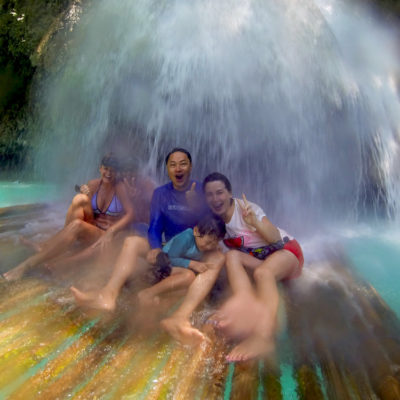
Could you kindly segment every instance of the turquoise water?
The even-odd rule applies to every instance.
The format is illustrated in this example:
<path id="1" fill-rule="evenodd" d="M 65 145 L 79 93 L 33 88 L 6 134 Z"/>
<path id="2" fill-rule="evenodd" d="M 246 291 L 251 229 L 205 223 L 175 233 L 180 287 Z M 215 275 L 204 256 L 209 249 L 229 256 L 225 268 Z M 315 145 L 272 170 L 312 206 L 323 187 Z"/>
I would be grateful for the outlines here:
<path id="1" fill-rule="evenodd" d="M 400 232 L 389 230 L 383 231 L 378 229 L 373 235 L 369 234 L 364 235 L 348 240 L 346 244 L 347 255 L 353 265 L 361 276 L 367 281 L 372 284 L 386 302 L 400 318 L 400 297 L 398 287 L 400 280 Z"/>
<path id="2" fill-rule="evenodd" d="M 0 181 L 0 208 L 19 205 L 38 203 L 47 203 L 52 202 L 59 198 L 60 193 L 56 185 L 45 183 L 36 183 L 13 181 L 15 182 Z"/>

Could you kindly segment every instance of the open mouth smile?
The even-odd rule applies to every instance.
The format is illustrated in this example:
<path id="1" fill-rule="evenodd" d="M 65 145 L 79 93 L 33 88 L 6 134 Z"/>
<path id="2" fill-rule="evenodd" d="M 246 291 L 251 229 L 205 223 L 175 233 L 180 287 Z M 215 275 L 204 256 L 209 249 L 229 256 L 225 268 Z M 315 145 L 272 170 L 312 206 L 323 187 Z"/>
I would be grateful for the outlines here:
<path id="1" fill-rule="evenodd" d="M 223 207 L 224 207 L 224 203 L 218 203 L 220 204 L 216 204 L 212 205 L 212 207 L 214 210 L 214 211 L 218 212 L 222 211 Z"/>

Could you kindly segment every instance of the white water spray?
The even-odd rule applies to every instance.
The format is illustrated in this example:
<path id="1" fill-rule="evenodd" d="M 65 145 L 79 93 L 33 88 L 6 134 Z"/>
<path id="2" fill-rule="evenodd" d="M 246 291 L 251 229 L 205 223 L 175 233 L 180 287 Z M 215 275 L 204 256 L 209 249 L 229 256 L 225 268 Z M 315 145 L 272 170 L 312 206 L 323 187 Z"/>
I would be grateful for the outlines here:
<path id="1" fill-rule="evenodd" d="M 225 173 L 232 181 L 238 195 L 244 190 L 251 199 L 263 205 L 272 219 L 295 233 L 301 224 L 311 228 L 318 222 L 355 220 L 366 205 L 373 211 L 382 208 L 387 213 L 397 213 L 399 195 L 398 168 L 399 158 L 400 106 L 397 91 L 398 64 L 391 31 L 375 23 L 370 16 L 334 0 L 286 0 L 277 2 L 254 0 L 194 0 L 190 2 L 141 0 L 104 0 L 98 2 L 85 14 L 77 28 L 68 59 L 60 73 L 50 79 L 42 109 L 43 146 L 38 158 L 38 165 L 58 177 L 77 176 L 89 178 L 86 173 L 94 170 L 105 148 L 128 152 L 141 159 L 143 168 L 162 176 L 162 160 L 168 150 L 175 146 L 186 147 L 192 152 L 196 177 L 201 178 L 215 170 Z"/>

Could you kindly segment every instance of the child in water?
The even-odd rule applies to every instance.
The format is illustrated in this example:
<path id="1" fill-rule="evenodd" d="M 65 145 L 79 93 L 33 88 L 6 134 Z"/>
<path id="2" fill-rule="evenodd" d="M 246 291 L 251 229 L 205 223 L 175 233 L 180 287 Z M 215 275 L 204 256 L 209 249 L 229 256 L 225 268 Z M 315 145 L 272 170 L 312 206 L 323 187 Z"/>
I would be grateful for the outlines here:
<path id="1" fill-rule="evenodd" d="M 163 279 L 151 287 L 140 291 L 138 295 L 141 305 L 157 305 L 161 302 L 159 296 L 177 290 L 188 288 L 197 274 L 207 270 L 207 264 L 201 261 L 205 253 L 212 251 L 217 249 L 219 241 L 223 239 L 226 233 L 225 224 L 220 217 L 209 215 L 202 219 L 193 229 L 189 228 L 174 237 L 164 245 L 162 252 L 158 254 L 157 261 L 158 270 L 155 271 Z"/>

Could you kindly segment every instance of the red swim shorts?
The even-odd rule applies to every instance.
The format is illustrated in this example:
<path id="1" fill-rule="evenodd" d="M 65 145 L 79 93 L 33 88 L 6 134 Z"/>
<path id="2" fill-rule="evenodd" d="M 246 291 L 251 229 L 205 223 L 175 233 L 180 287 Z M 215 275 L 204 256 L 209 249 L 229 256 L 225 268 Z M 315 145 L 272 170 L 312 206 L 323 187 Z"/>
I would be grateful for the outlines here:
<path id="1" fill-rule="evenodd" d="M 302 250 L 297 240 L 293 239 L 284 244 L 284 245 L 283 249 L 287 250 L 294 254 L 299 261 L 299 266 L 291 273 L 287 279 L 292 279 L 297 277 L 300 276 L 304 262 L 304 258 Z"/>

